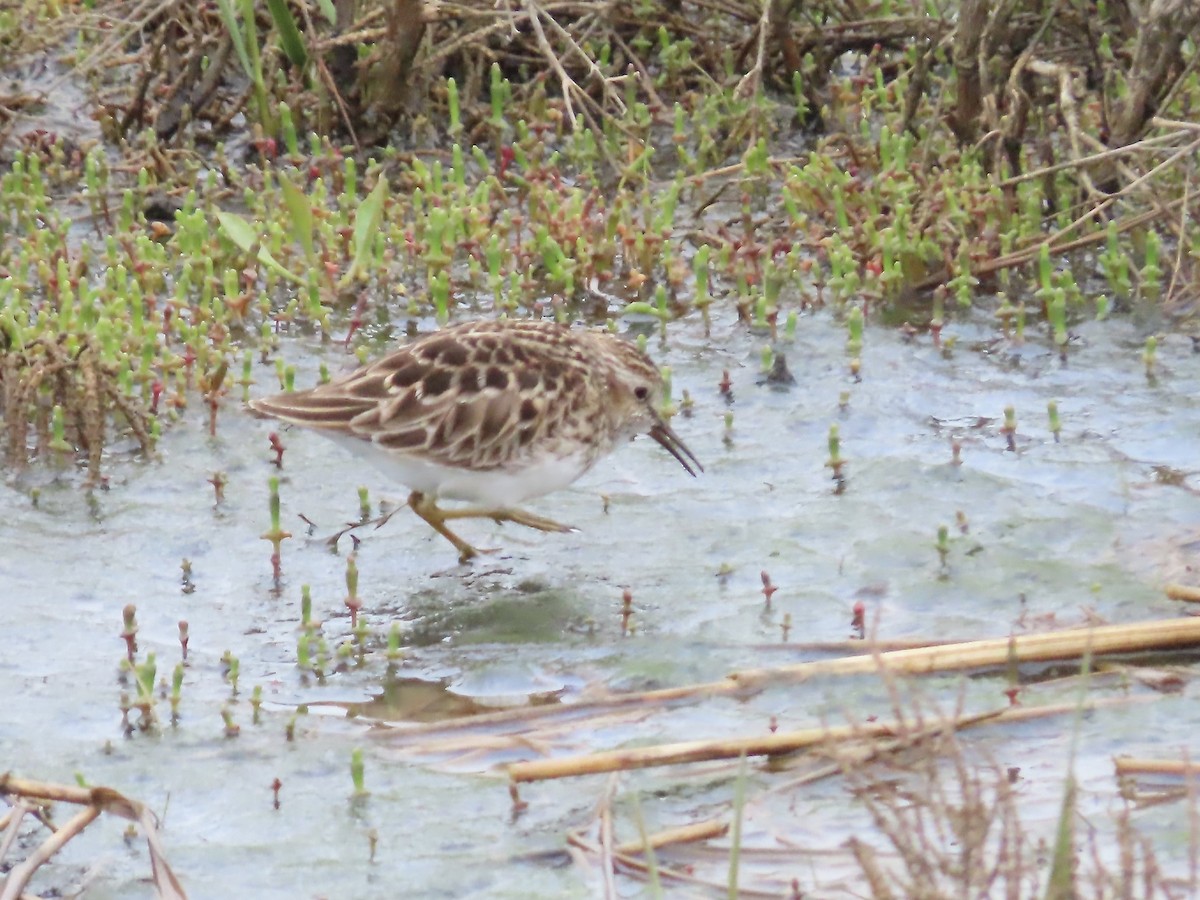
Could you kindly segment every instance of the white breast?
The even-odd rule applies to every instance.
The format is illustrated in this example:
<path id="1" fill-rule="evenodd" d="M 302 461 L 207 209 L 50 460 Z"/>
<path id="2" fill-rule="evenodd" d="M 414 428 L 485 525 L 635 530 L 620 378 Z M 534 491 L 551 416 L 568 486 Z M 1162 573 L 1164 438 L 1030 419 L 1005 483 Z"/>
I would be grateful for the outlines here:
<path id="1" fill-rule="evenodd" d="M 467 501 L 489 507 L 512 508 L 530 499 L 548 494 L 569 486 L 588 470 L 591 464 L 584 452 L 562 457 L 546 455 L 519 468 L 481 471 L 445 466 L 389 451 L 367 441 L 338 433 L 320 432 L 355 455 L 368 461 L 393 480 L 435 498 Z"/>

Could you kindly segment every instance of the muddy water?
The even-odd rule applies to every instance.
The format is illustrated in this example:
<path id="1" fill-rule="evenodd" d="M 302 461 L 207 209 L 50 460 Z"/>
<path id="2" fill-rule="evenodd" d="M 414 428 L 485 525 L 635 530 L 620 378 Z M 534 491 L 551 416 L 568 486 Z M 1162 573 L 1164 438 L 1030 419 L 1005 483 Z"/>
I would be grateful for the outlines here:
<path id="1" fill-rule="evenodd" d="M 524 788 L 528 809 L 516 816 L 496 764 L 532 754 L 503 751 L 413 759 L 370 731 L 372 721 L 425 721 L 536 702 L 567 702 L 605 688 L 631 689 L 712 680 L 735 668 L 796 661 L 798 655 L 778 648 L 784 614 L 791 614 L 791 641 L 844 640 L 858 600 L 880 638 L 989 638 L 1052 622 L 1132 621 L 1180 614 L 1160 585 L 1189 578 L 1200 522 L 1195 459 L 1200 431 L 1200 360 L 1184 337 L 1160 341 L 1157 379 L 1148 379 L 1140 357 L 1144 336 L 1129 323 L 1084 324 L 1065 366 L 1038 336 L 1019 346 L 996 341 L 990 318 L 952 322 L 953 351 L 868 327 L 860 382 L 849 375 L 842 326 L 827 312 L 802 319 L 794 342 L 780 346 L 798 383 L 789 389 L 760 384 L 763 338 L 720 316 L 706 338 L 697 322 L 677 323 L 649 348 L 696 404 L 675 426 L 707 469 L 693 480 L 648 438 L 621 449 L 571 489 L 534 503 L 535 511 L 581 529 L 563 536 L 469 522 L 463 536 L 499 552 L 460 568 L 451 547 L 403 511 L 382 530 L 365 532 L 357 557 L 360 593 L 375 652 L 320 681 L 296 668 L 301 585 L 308 584 L 331 648 L 346 640 L 346 538 L 335 555 L 318 540 L 358 516 L 359 485 L 376 501 L 406 494 L 319 436 L 288 431 L 281 486 L 285 541 L 280 585 L 273 583 L 266 541 L 271 424 L 253 419 L 231 398 L 212 438 L 199 405 L 165 435 L 158 461 L 110 460 L 111 488 L 88 501 L 73 471 L 12 476 L 0 493 L 0 681 L 0 768 L 31 777 L 109 785 L 149 803 L 163 817 L 167 855 L 194 897 L 595 896 L 597 873 L 523 856 L 560 847 L 565 829 L 587 823 L 605 786 L 601 777 Z M 784 729 L 891 712 L 886 691 L 872 679 L 805 684 L 739 704 L 720 701 L 649 719 L 559 732 L 553 752 L 580 752 L 634 742 L 762 733 L 772 715 Z M 1077 755 L 1084 812 L 1101 820 L 1114 804 L 1113 754 L 1176 756 L 1195 732 L 1196 705 L 1183 693 L 1104 711 L 1081 725 Z M 121 608 L 136 603 L 141 658 L 153 651 L 166 678 L 180 657 L 177 622 L 187 620 L 191 636 L 179 723 L 160 702 L 161 729 L 125 737 L 120 710 Z M 89 883 L 89 897 L 147 897 L 145 847 L 121 843 L 122 825 L 104 822 L 62 854 L 42 886 Z M 1052 826 L 1069 757 L 1071 722 L 1058 720 L 979 740 L 997 764 L 1022 766 L 1033 822 Z M 863 828 L 834 781 L 815 789 L 802 812 L 766 797 L 748 806 L 747 846 L 771 844 L 779 834 L 831 848 Z M 652 828 L 718 812 L 731 796 L 730 771 L 699 781 L 645 772 L 622 781 L 622 797 L 643 792 L 642 814 Z M 991 706 L 1002 700 L 1003 678 L 939 678 L 922 683 L 931 704 Z M 1167 867 L 1186 858 L 1186 812 L 1176 803 L 1143 816 Z M 817 864 L 775 861 L 763 882 L 820 891 L 834 876 Z M 343 351 L 295 339 L 282 348 L 308 385 L 321 358 L 335 371 L 348 364 Z M 826 463 L 828 428 L 836 422 L 846 463 L 844 491 L 836 492 Z M 394 621 L 403 626 L 405 658 L 389 668 L 381 642 Z M 367 796 L 353 797 L 349 756 L 364 748 Z M 622 590 L 633 593 L 634 634 L 621 635 Z M 1064 427 L 1058 443 L 1049 432 L 1045 404 L 1057 399 Z M 1019 418 L 1013 451 L 999 428 L 1009 403 Z M 226 650 L 241 663 L 238 695 L 222 675 Z M 219 469 L 229 478 L 221 505 L 207 481 Z M 934 546 L 939 525 L 951 527 L 944 566 Z M 768 611 L 761 592 L 763 569 L 779 588 Z M 1049 686 L 1038 700 L 1071 700 L 1075 689 Z M 249 696 L 256 685 L 264 692 L 259 724 L 253 723 Z M 256 393 L 274 390 L 273 369 L 261 368 Z M 732 402 L 717 392 L 723 369 L 732 376 Z M 224 736 L 223 709 L 241 726 L 237 738 Z M 181 587 L 182 559 L 191 561 L 194 591 Z"/>

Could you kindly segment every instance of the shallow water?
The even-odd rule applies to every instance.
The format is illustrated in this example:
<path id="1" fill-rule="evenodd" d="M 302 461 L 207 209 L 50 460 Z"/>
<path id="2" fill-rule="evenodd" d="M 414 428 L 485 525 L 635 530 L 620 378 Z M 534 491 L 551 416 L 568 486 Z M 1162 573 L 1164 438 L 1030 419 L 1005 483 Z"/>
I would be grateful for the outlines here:
<path id="1" fill-rule="evenodd" d="M 318 683 L 295 666 L 301 585 L 308 584 L 331 648 L 347 638 L 345 559 L 305 536 L 304 513 L 323 537 L 358 516 L 357 487 L 368 486 L 372 500 L 406 496 L 330 442 L 301 431 L 286 432 L 282 475 L 283 583 L 275 590 L 266 541 L 271 423 L 255 420 L 229 398 L 212 439 L 199 402 L 164 436 L 156 462 L 109 461 L 112 486 L 89 503 L 74 471 L 14 476 L 0 492 L 0 678 L 6 689 L 0 728 L 0 769 L 39 779 L 109 785 L 147 803 L 163 817 L 166 854 L 193 897 L 596 896 L 597 872 L 522 856 L 563 847 L 563 832 L 592 818 L 606 779 L 594 777 L 523 787 L 527 810 L 515 817 L 499 763 L 538 755 L 534 749 L 419 756 L 371 730 L 372 721 L 422 721 L 622 690 L 714 680 L 734 669 L 795 662 L 800 655 L 779 647 L 783 614 L 792 615 L 791 641 L 840 641 L 851 635 L 851 607 L 860 599 L 879 638 L 955 639 L 1004 636 L 1036 625 L 1141 620 L 1182 614 L 1160 587 L 1189 577 L 1200 523 L 1195 464 L 1200 425 L 1200 360 L 1184 337 L 1160 340 L 1157 380 L 1148 380 L 1140 357 L 1144 337 L 1127 321 L 1082 325 L 1065 366 L 1039 336 L 1020 346 L 998 344 L 987 316 L 949 323 L 953 352 L 868 327 L 860 382 L 849 377 L 842 328 L 828 312 L 801 319 L 795 342 L 780 345 L 799 384 L 787 390 L 759 384 L 763 338 L 720 316 L 706 338 L 697 322 L 673 323 L 665 345 L 652 336 L 649 349 L 696 405 L 673 425 L 706 467 L 695 481 L 648 438 L 617 451 L 572 488 L 530 504 L 537 513 L 579 526 L 579 533 L 558 536 L 471 522 L 463 536 L 500 551 L 461 569 L 450 546 L 403 510 L 381 531 L 366 530 L 358 553 L 359 591 L 376 652 L 393 621 L 402 623 L 407 651 L 394 672 L 379 651 Z M 626 744 L 763 733 L 772 715 L 784 729 L 891 714 L 887 691 L 874 678 L 825 679 L 768 692 L 750 702 L 712 701 L 656 716 L 560 730 L 546 751 L 570 754 Z M 1198 724 L 1190 685 L 1179 693 L 1091 713 L 1080 727 L 1076 762 L 1086 815 L 1100 818 L 1116 804 L 1111 755 L 1178 756 Z M 136 603 L 141 657 L 152 650 L 166 679 L 180 656 L 177 622 L 187 620 L 191 634 L 180 722 L 151 734 L 123 735 L 120 709 L 121 609 Z M 1061 718 L 967 739 L 1001 765 L 1022 767 L 1022 804 L 1049 834 L 1069 762 L 1072 722 Z M 47 868 L 45 886 L 91 879 L 87 897 L 150 897 L 144 844 L 121 844 L 123 824 L 102 823 Z M 750 801 L 746 845 L 787 838 L 830 849 L 866 827 L 834 779 L 805 796 L 806 808 Z M 652 829 L 720 813 L 730 801 L 735 766 L 709 766 L 707 777 L 641 771 L 620 781 L 620 796 L 641 795 L 641 814 Z M 921 681 L 926 704 L 983 708 L 1003 703 L 1004 677 L 941 677 Z M 1175 803 L 1142 815 L 1167 867 L 1181 868 L 1186 852 L 1187 810 Z M 350 364 L 343 349 L 295 339 L 282 350 L 310 385 L 321 357 L 336 371 Z M 810 862 L 775 861 L 772 875 L 814 891 L 836 874 Z M 846 489 L 837 494 L 826 464 L 830 424 L 839 425 Z M 369 796 L 353 797 L 349 755 L 362 746 Z M 1031 702 L 1073 702 L 1077 687 L 1032 688 Z M 240 693 L 233 699 L 219 659 L 228 650 L 240 660 Z M 1046 402 L 1057 399 L 1064 427 L 1058 444 L 1047 430 Z M 1015 453 L 999 430 L 1007 403 L 1018 415 Z M 621 635 L 623 589 L 633 593 L 635 634 Z M 938 526 L 951 526 L 951 547 L 944 568 L 934 547 Z M 261 724 L 253 724 L 248 698 L 256 684 L 264 691 Z M 225 501 L 217 507 L 208 478 L 226 472 Z M 273 369 L 260 368 L 254 394 L 275 390 Z M 765 569 L 778 590 L 766 611 L 759 576 Z M 228 704 L 241 731 L 224 738 L 221 711 Z M 717 393 L 722 370 L 731 370 L 732 404 Z M 182 559 L 191 561 L 194 592 L 181 590 Z M 281 809 L 273 809 L 271 781 L 281 780 Z M 961 441 L 961 466 L 951 463 L 951 438 Z M 285 728 L 303 703 L 291 741 Z M 753 774 L 750 794 L 771 779 Z"/>

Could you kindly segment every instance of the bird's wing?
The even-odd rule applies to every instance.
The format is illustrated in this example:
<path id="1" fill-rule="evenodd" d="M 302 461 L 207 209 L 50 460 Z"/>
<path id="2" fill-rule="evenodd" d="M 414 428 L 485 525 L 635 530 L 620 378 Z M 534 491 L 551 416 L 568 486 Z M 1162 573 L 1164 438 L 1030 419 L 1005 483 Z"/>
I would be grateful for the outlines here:
<path id="1" fill-rule="evenodd" d="M 503 466 L 527 453 L 541 439 L 553 436 L 562 425 L 564 410 L 555 397 L 569 379 L 557 378 L 546 384 L 543 379 L 556 368 L 539 359 L 498 358 L 493 344 L 470 332 L 453 336 L 435 334 L 401 348 L 335 382 L 306 391 L 287 393 L 250 403 L 256 411 L 299 425 L 347 434 L 439 464 L 486 469 Z"/>

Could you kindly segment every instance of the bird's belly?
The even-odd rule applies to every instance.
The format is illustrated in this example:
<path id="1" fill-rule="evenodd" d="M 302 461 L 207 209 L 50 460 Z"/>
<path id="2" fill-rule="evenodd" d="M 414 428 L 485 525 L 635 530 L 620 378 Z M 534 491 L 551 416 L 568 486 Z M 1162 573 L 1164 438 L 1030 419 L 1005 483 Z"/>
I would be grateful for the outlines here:
<path id="1" fill-rule="evenodd" d="M 443 465 L 408 455 L 399 455 L 358 438 L 337 434 L 326 434 L 334 441 L 375 466 L 390 478 L 415 490 L 435 498 L 467 501 L 488 507 L 509 508 L 536 497 L 542 496 L 569 486 L 590 468 L 591 461 L 582 453 L 561 456 L 547 455 L 518 467 L 478 470 Z"/>

